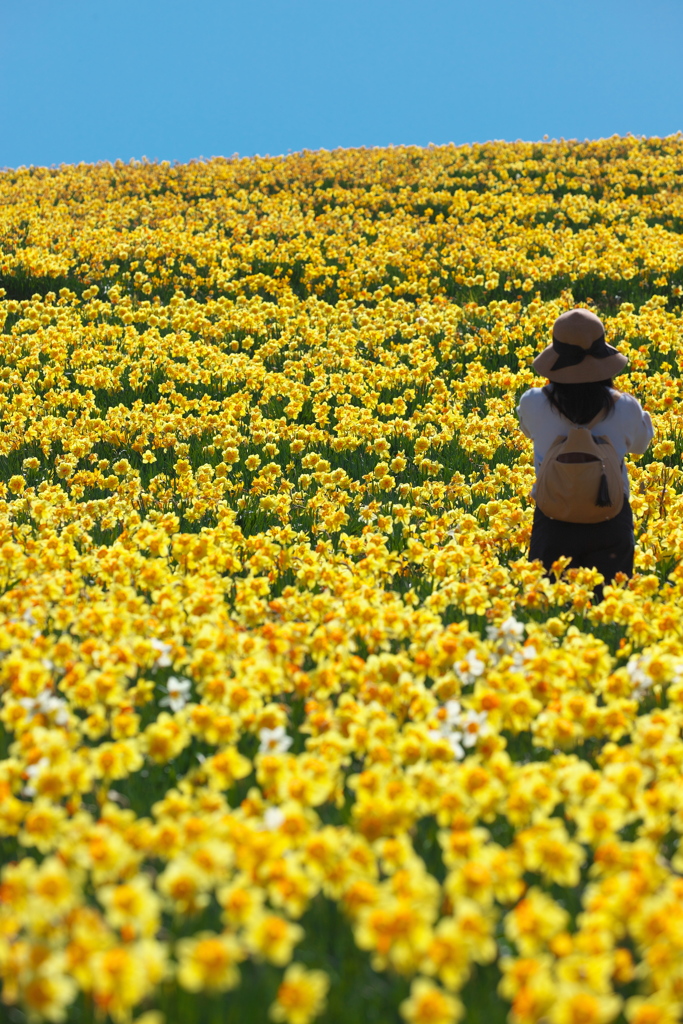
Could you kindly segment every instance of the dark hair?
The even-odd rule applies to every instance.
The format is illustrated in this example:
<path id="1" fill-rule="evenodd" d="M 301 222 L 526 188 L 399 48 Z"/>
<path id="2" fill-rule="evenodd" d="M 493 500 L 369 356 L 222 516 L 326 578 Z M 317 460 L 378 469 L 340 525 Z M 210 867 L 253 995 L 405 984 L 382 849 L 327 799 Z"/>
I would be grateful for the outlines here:
<path id="1" fill-rule="evenodd" d="M 551 382 L 542 389 L 551 404 L 558 412 L 572 423 L 584 424 L 589 422 L 603 410 L 607 417 L 614 407 L 613 382 L 611 378 L 599 381 L 586 383 L 565 383 Z"/>

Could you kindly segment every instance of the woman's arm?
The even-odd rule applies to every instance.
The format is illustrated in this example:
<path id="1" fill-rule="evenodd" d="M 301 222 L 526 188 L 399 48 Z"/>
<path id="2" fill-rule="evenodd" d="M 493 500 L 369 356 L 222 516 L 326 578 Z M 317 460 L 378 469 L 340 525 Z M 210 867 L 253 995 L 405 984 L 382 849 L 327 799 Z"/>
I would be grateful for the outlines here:
<path id="1" fill-rule="evenodd" d="M 651 419 L 650 414 L 643 409 L 638 401 L 633 399 L 632 423 L 629 423 L 628 451 L 634 454 L 643 454 L 647 449 L 654 436 L 654 431 Z"/>
<path id="2" fill-rule="evenodd" d="M 525 412 L 528 413 L 529 403 L 529 392 L 527 391 L 521 396 L 519 404 L 517 408 L 517 413 L 521 429 L 524 435 L 529 439 L 533 439 L 533 436 L 529 429 L 528 416 L 526 421 L 525 418 Z"/>

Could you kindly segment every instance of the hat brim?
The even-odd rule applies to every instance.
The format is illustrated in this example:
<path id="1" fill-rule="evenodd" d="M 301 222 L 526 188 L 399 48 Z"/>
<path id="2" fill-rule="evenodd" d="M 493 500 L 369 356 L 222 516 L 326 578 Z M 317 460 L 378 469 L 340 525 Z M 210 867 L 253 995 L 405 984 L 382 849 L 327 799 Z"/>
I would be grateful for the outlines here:
<path id="1" fill-rule="evenodd" d="M 600 359 L 586 355 L 580 363 L 555 371 L 551 369 L 558 360 L 558 353 L 551 344 L 546 347 L 533 361 L 533 368 L 539 375 L 547 377 L 551 381 L 561 383 L 586 383 L 609 379 L 623 372 L 628 364 L 628 359 L 611 346 L 607 346 L 611 354 L 607 357 Z"/>

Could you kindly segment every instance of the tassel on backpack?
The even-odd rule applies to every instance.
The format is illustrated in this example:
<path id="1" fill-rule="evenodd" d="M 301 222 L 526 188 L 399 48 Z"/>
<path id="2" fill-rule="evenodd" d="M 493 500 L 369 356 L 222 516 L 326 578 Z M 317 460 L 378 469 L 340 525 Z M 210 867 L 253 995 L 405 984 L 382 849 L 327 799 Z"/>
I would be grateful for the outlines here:
<path id="1" fill-rule="evenodd" d="M 607 479 L 604 470 L 604 465 L 603 467 L 603 471 L 601 475 L 596 502 L 596 506 L 601 507 L 609 507 L 612 503 L 610 497 Z"/>

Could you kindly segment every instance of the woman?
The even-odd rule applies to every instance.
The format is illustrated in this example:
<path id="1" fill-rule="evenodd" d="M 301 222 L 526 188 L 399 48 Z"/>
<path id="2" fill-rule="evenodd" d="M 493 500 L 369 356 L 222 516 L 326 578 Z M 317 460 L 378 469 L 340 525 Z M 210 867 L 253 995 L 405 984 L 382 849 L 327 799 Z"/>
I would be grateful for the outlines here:
<path id="1" fill-rule="evenodd" d="M 534 461 L 537 475 L 546 452 L 559 435 L 566 435 L 569 426 L 588 424 L 602 413 L 602 418 L 592 428 L 594 434 L 608 436 L 621 462 L 625 500 L 620 512 L 615 517 L 596 523 L 577 523 L 551 519 L 536 506 L 528 558 L 541 560 L 547 571 L 560 556 L 571 556 L 570 567 L 589 567 L 597 569 L 609 583 L 618 571 L 630 576 L 633 572 L 634 538 L 632 513 L 628 499 L 629 483 L 623 457 L 627 452 L 641 454 L 646 450 L 654 434 L 650 416 L 633 396 L 618 392 L 613 384 L 613 377 L 625 370 L 627 358 L 605 342 L 603 323 L 595 314 L 585 309 L 573 309 L 561 315 L 553 325 L 553 341 L 533 362 L 534 369 L 550 381 L 544 388 L 531 388 L 521 396 L 518 412 L 522 432 L 534 442 Z"/>

